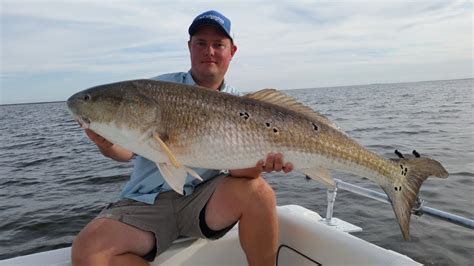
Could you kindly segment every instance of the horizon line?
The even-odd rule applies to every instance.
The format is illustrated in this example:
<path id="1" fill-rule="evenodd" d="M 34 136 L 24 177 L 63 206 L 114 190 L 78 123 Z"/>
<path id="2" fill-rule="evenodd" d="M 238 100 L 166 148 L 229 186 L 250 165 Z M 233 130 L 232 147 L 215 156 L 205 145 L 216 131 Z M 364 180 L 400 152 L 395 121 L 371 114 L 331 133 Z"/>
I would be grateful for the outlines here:
<path id="1" fill-rule="evenodd" d="M 459 80 L 463 80 L 474 79 L 474 77 L 470 77 L 466 78 L 445 79 L 437 80 L 427 80 L 413 81 L 397 82 L 393 82 L 383 83 L 385 82 L 377 83 L 360 84 L 346 85 L 327 86 L 317 87 L 296 88 L 290 89 L 283 89 L 280 91 L 297 90 L 313 89 L 332 88 L 336 88 L 356 86 L 382 85 L 394 84 L 413 83 L 427 82 L 444 81 Z M 68 100 L 52 100 L 50 101 L 30 102 L 8 103 L 0 103 L 0 106 L 25 105 L 28 104 L 39 104 L 56 103 L 65 102 Z M 255 92 L 253 91 L 241 91 L 244 92 Z"/>

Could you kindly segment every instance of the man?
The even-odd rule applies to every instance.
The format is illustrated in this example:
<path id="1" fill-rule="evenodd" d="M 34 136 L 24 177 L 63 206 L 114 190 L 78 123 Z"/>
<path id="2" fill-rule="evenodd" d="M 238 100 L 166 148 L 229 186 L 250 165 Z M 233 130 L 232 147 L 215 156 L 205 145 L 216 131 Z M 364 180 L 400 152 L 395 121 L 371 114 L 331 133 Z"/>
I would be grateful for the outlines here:
<path id="1" fill-rule="evenodd" d="M 269 154 L 266 159 L 257 162 L 255 168 L 230 170 L 228 174 L 223 174 L 213 170 L 195 169 L 205 180 L 200 183 L 189 177 L 184 187 L 185 197 L 173 191 L 164 180 L 154 163 L 140 156 L 136 156 L 132 174 L 121 195 L 121 200 L 106 207 L 97 218 L 90 222 L 75 239 L 72 249 L 72 259 L 74 265 L 148 265 L 147 260 L 153 260 L 156 255 L 166 250 L 179 235 L 216 239 L 222 236 L 238 222 L 240 242 L 250 265 L 273 265 L 276 255 L 278 231 L 275 196 L 273 190 L 261 177 L 262 172 L 282 171 L 287 172 L 292 170 L 291 163 L 283 164 L 283 154 Z M 215 11 L 208 11 L 195 18 L 189 28 L 190 39 L 188 45 L 191 61 L 190 72 L 166 74 L 155 78 L 157 79 L 198 85 L 225 92 L 235 93 L 234 89 L 225 83 L 224 76 L 237 49 L 233 41 L 230 29 L 231 23 L 226 17 Z M 87 134 L 105 156 L 120 161 L 127 161 L 133 158 L 133 153 L 109 142 L 90 130 L 85 130 Z"/>

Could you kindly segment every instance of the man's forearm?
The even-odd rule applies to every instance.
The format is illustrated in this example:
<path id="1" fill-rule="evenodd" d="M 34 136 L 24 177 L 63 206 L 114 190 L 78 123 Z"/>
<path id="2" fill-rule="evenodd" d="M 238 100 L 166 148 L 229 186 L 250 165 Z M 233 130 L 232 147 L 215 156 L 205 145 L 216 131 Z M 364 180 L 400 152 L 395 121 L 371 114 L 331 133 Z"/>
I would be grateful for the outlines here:
<path id="1" fill-rule="evenodd" d="M 106 147 L 98 146 L 99 149 L 101 153 L 105 156 L 117 161 L 126 162 L 130 160 L 133 156 L 133 153 L 117 145 L 111 145 L 113 146 Z"/>

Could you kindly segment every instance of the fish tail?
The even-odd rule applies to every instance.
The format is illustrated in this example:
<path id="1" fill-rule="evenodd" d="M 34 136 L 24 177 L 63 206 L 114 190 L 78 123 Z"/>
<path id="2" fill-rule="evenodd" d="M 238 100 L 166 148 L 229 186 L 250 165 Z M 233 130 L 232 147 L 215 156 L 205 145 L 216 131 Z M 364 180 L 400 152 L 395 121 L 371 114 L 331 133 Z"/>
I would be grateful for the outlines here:
<path id="1" fill-rule="evenodd" d="M 400 171 L 394 179 L 393 183 L 388 183 L 382 186 L 383 189 L 389 197 L 403 235 L 405 240 L 409 240 L 409 232 L 410 216 L 418 195 L 422 183 L 430 176 L 435 176 L 441 178 L 447 178 L 448 173 L 442 165 L 437 161 L 429 158 L 413 158 L 407 159 L 404 158 L 400 159 L 394 159 L 393 162 L 398 165 Z"/>

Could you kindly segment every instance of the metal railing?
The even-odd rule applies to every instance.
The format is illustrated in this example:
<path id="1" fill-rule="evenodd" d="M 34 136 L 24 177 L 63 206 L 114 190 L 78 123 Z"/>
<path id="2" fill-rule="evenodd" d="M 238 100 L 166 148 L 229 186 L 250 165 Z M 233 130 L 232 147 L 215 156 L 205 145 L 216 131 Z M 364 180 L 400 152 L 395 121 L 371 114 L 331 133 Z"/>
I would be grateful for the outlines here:
<path id="1" fill-rule="evenodd" d="M 355 185 L 342 181 L 338 179 L 335 179 L 336 183 L 336 187 L 327 190 L 328 200 L 327 210 L 326 215 L 325 221 L 327 224 L 331 224 L 331 222 L 336 195 L 338 189 L 342 189 L 362 196 L 386 203 L 390 203 L 389 197 L 385 194 L 368 189 Z M 419 199 L 416 206 L 412 210 L 414 215 L 420 216 L 424 214 L 455 224 L 471 229 L 474 229 L 474 220 L 470 219 L 433 208 L 424 205 L 424 201 Z"/>

